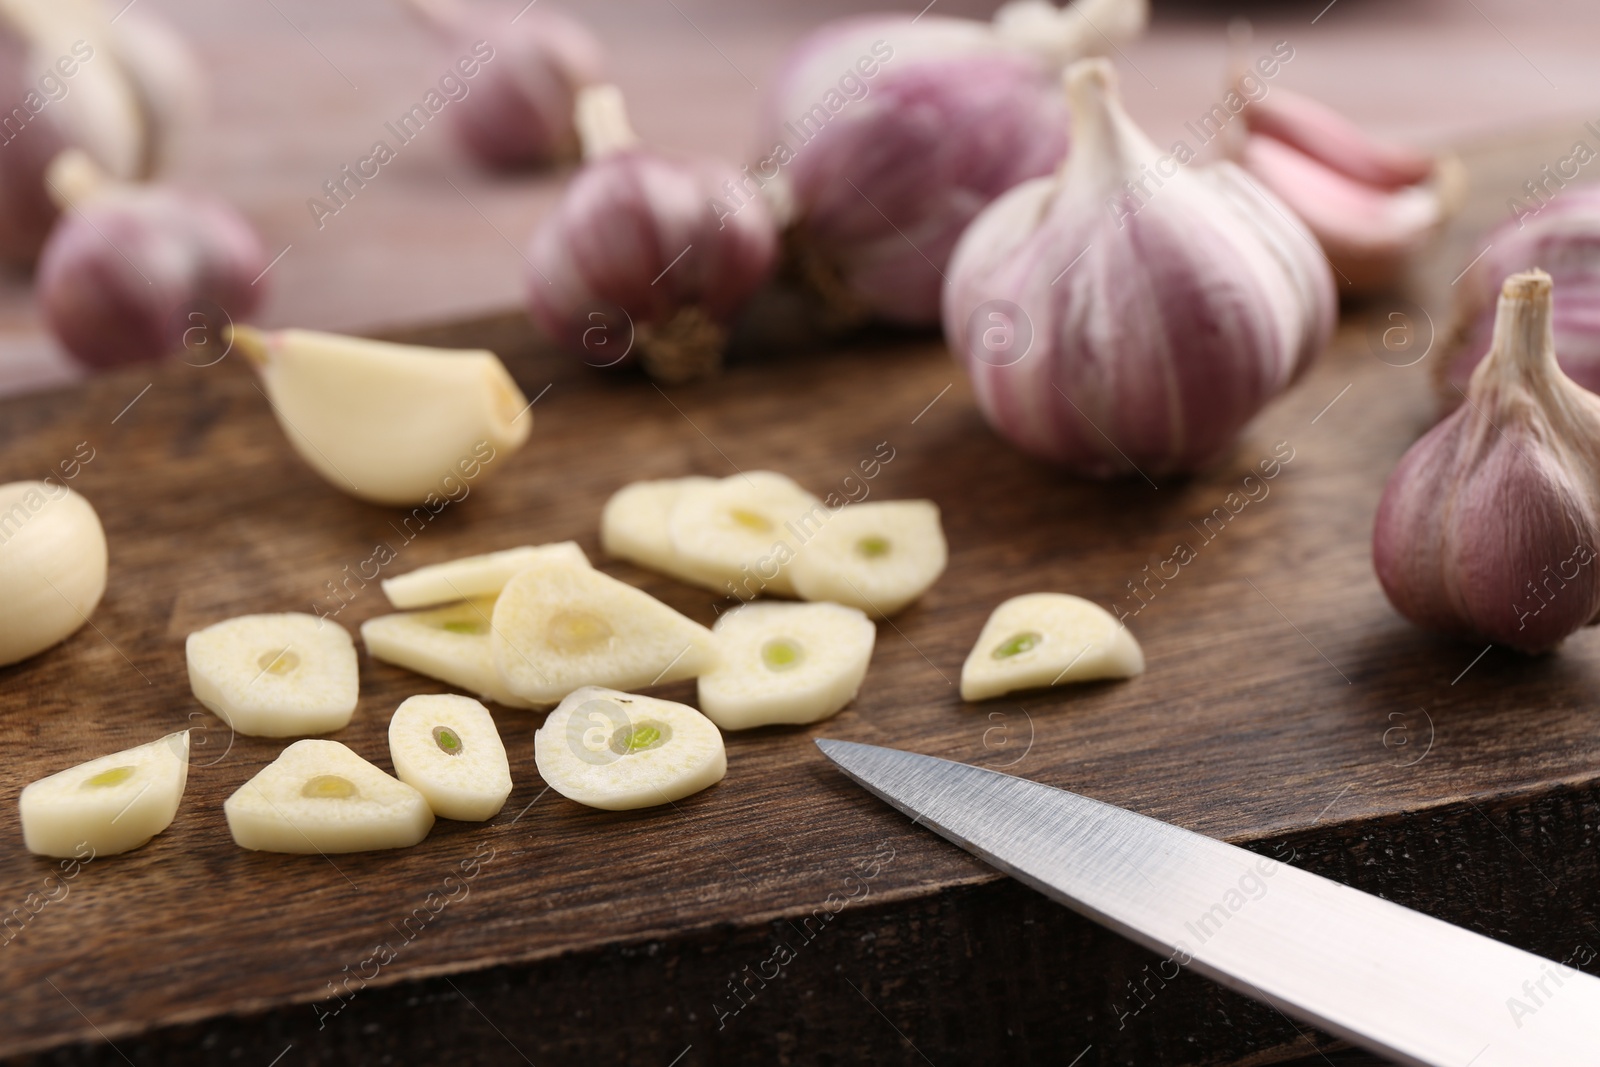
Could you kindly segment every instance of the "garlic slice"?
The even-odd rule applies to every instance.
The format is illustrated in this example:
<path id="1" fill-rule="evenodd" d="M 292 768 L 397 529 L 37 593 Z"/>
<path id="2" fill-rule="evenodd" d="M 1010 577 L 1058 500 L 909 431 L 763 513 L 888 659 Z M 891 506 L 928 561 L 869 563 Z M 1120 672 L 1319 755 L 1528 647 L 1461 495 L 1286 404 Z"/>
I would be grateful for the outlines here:
<path id="1" fill-rule="evenodd" d="M 429 565 L 381 582 L 383 591 L 393 606 L 403 610 L 424 608 L 477 598 L 497 596 L 509 579 L 533 560 L 547 555 L 588 566 L 588 559 L 575 541 L 566 541 L 537 546 L 523 546 Z"/>
<path id="2" fill-rule="evenodd" d="M 765 593 L 794 596 L 794 588 L 786 567 L 806 541 L 830 520 L 827 505 L 786 476 L 772 471 L 749 471 L 710 484 L 686 487 L 671 511 L 668 527 L 672 548 L 689 567 L 717 576 L 734 595 L 747 599 Z"/>
<path id="3" fill-rule="evenodd" d="M 601 544 L 606 553 L 689 583 L 715 590 L 724 585 L 715 572 L 693 566 L 678 553 L 671 540 L 669 525 L 672 511 L 687 490 L 715 485 L 718 480 L 700 475 L 679 478 L 634 482 L 621 488 L 608 499 L 601 517 Z"/>
<path id="4" fill-rule="evenodd" d="M 702 712 L 723 730 L 737 730 L 778 723 L 810 723 L 830 717 L 854 699 L 866 674 L 877 632 L 871 620 L 857 608 L 828 603 L 802 604 L 767 602 L 744 605 L 722 615 L 713 629 L 723 661 L 697 681 Z"/>
<path id="5" fill-rule="evenodd" d="M 552 711 L 535 735 L 535 759 L 540 774 L 549 786 L 573 801 L 604 810 L 625 810 L 671 803 L 721 781 L 727 769 L 722 735 L 711 721 L 687 705 L 590 685 L 573 692 Z"/>
<path id="6" fill-rule="evenodd" d="M 18 662 L 62 641 L 82 627 L 103 596 L 107 578 L 107 547 L 103 529 L 93 507 L 82 497 L 61 485 L 27 480 L 0 486 L 0 605 L 0 666 Z"/>
<path id="7" fill-rule="evenodd" d="M 428 610 L 375 617 L 361 624 L 361 637 L 370 655 L 375 659 L 434 678 L 508 708 L 526 709 L 538 706 L 512 693 L 495 667 L 491 631 L 495 597 L 475 599 Z"/>
<path id="8" fill-rule="evenodd" d="M 632 689 L 697 676 L 716 663 L 715 640 L 711 632 L 643 592 L 589 567 L 553 559 L 541 559 L 520 572 L 506 586 L 494 607 L 491 638 L 496 669 L 512 693 L 536 704 L 553 704 L 582 686 L 603 685 Z"/>
<path id="9" fill-rule="evenodd" d="M 235 843 L 246 849 L 287 853 L 339 853 L 408 847 L 424 839 L 434 823 L 434 814 L 420 791 L 390 776 L 339 742 L 308 738 L 294 743 L 224 801 L 224 812 Z"/>
<path id="10" fill-rule="evenodd" d="M 790 574 L 796 591 L 802 599 L 835 601 L 881 616 L 891 616 L 922 596 L 943 573 L 949 556 L 937 505 L 925 500 L 856 503 L 836 511 L 794 561 Z"/>
<path id="11" fill-rule="evenodd" d="M 977 701 L 1019 690 L 1052 686 L 1068 682 L 1137 676 L 1145 670 L 1142 650 L 1130 632 L 1109 613 L 1089 600 L 1067 594 L 1039 593 L 1013 597 L 995 608 L 962 668 L 960 691 L 964 700 Z"/>
<path id="12" fill-rule="evenodd" d="M 243 615 L 190 634 L 186 642 L 188 673 L 194 697 L 240 734 L 267 737 L 287 737 L 333 732 L 348 724 L 358 701 L 358 664 L 349 633 L 333 622 L 306 613 Z"/>
<path id="13" fill-rule="evenodd" d="M 505 750 L 489 711 L 475 699 L 453 695 L 437 694 L 412 696 L 402 703 L 392 717 L 388 731 L 391 759 L 398 779 L 420 791 L 436 816 L 460 821 L 485 821 L 500 811 L 513 786 Z"/>
<path id="14" fill-rule="evenodd" d="M 189 733 L 185 729 L 146 744 L 97 758 L 28 784 L 20 793 L 19 808 L 25 846 L 30 852 L 45 856 L 82 858 L 81 847 L 86 843 L 98 857 L 137 849 L 172 823 L 186 787 L 190 747 Z"/>
<path id="15" fill-rule="evenodd" d="M 422 504 L 454 497 L 456 489 L 497 468 L 502 452 L 512 452 L 525 442 L 533 424 L 527 401 L 495 354 L 485 350 L 453 351 L 300 330 L 261 332 L 245 327 L 232 328 L 231 343 L 256 365 L 278 423 L 301 458 L 335 487 L 361 499 L 380 504 Z"/>

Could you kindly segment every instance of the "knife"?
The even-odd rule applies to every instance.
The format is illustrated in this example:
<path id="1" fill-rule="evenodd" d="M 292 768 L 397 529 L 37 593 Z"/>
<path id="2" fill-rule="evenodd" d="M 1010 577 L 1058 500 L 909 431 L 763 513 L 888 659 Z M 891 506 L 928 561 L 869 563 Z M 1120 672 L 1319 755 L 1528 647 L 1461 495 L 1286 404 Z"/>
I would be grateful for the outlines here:
<path id="1" fill-rule="evenodd" d="M 1005 773 L 883 747 L 819 738 L 821 751 L 864 788 L 976 856 L 1087 917 L 1236 991 L 1396 1061 L 1416 1067 L 1595 1067 L 1600 1064 L 1600 979 L 1283 863 L 1124 809 Z"/>

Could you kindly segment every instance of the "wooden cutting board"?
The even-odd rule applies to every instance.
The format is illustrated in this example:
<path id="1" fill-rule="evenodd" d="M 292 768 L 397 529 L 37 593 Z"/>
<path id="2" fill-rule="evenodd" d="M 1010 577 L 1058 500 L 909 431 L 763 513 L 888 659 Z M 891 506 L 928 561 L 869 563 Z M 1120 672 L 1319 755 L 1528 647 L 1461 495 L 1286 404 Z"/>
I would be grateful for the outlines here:
<path id="1" fill-rule="evenodd" d="M 110 542 L 112 580 L 92 623 L 57 649 L 0 672 L 0 912 L 18 916 L 0 937 L 0 1057 L 55 1063 L 721 1063 L 781 1062 L 1266 1063 L 1332 1043 L 1196 977 L 1167 974 L 1158 960 L 1008 881 L 851 786 L 813 748 L 820 736 L 892 745 L 1006 769 L 1259 849 L 1576 965 L 1594 960 L 1600 912 L 1600 632 L 1579 633 L 1555 655 L 1536 659 L 1422 635 L 1391 612 L 1370 570 L 1370 519 L 1388 471 L 1433 417 L 1428 357 L 1412 365 L 1371 340 L 1409 306 L 1386 302 L 1350 312 L 1334 346 L 1300 385 L 1261 415 L 1228 461 L 1202 478 L 1087 485 L 1016 454 L 984 426 L 961 374 L 937 338 L 883 338 L 744 360 L 715 383 L 663 390 L 634 375 L 597 373 L 538 346 L 517 314 L 409 334 L 419 339 L 495 347 L 535 404 L 532 442 L 425 523 L 341 496 L 293 456 L 242 361 L 130 370 L 66 392 L 0 402 L 0 481 L 43 476 L 86 444 L 94 453 L 72 484 L 97 506 Z M 831 722 L 729 735 L 726 781 L 664 810 L 606 814 L 547 792 L 531 759 L 538 715 L 495 709 L 517 783 L 503 814 L 485 826 L 441 822 L 411 850 L 321 858 L 247 853 L 231 843 L 220 804 L 283 746 L 230 733 L 191 698 L 184 667 L 184 635 L 234 614 L 338 607 L 329 591 L 387 546 L 397 557 L 382 574 L 510 545 L 576 538 L 602 568 L 708 625 L 727 602 L 600 554 L 596 522 L 607 495 L 630 480 L 768 468 L 787 472 L 815 491 L 869 499 L 930 497 L 944 509 L 950 570 L 921 603 L 881 627 L 872 669 L 857 701 Z M 68 883 L 22 849 L 14 798 L 31 779 L 185 726 L 198 730 L 187 795 L 172 828 L 136 853 L 86 863 Z M 1126 609 L 1150 665 L 1141 677 L 966 705 L 954 685 L 970 642 L 1001 599 L 1036 590 L 1068 591 Z M 1503 213 L 1503 191 L 1571 140 L 1565 135 L 1468 153 L 1482 195 L 1440 264 L 1470 259 L 1477 230 Z M 386 720 L 402 698 L 442 686 L 363 657 L 361 706 L 339 739 L 387 770 Z M 386 608 L 377 584 L 353 581 L 336 620 L 352 629 Z M 1246 476 L 1274 456 L 1282 469 L 1241 507 Z M 1195 552 L 1175 578 L 1144 582 L 1181 543 Z M 1436 295 L 1412 325 L 1444 331 Z M 690 684 L 660 693 L 692 701 Z"/>

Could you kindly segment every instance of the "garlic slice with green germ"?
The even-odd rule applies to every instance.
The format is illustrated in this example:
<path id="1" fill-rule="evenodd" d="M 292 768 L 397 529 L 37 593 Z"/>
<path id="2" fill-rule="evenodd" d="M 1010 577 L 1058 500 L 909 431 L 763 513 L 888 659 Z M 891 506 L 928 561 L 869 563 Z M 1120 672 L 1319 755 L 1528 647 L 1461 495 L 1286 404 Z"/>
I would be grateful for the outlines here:
<path id="1" fill-rule="evenodd" d="M 495 604 L 491 634 L 496 668 L 512 693 L 536 704 L 552 704 L 584 685 L 602 685 L 631 689 L 698 676 L 716 663 L 715 640 L 711 632 L 647 594 L 591 568 L 549 558 L 533 562 L 510 581 Z"/>
<path id="2" fill-rule="evenodd" d="M 508 581 L 531 561 L 549 555 L 588 566 L 588 559 L 575 541 L 566 541 L 537 546 L 525 546 L 428 565 L 382 582 L 383 591 L 393 606 L 403 610 L 418 609 L 476 598 L 497 596 Z"/>
<path id="3" fill-rule="evenodd" d="M 550 788 L 579 803 L 606 810 L 625 810 L 667 804 L 707 788 L 722 779 L 727 769 L 722 735 L 710 720 L 687 705 L 596 686 L 576 689 L 552 711 L 534 737 L 537 770 Z"/>
<path id="4" fill-rule="evenodd" d="M 481 703 L 468 697 L 438 694 L 412 696 L 401 704 L 392 717 L 388 731 L 391 759 L 398 779 L 420 791 L 436 816 L 461 821 L 485 821 L 499 812 L 513 787 L 506 752 L 490 713 Z"/>
<path id="5" fill-rule="evenodd" d="M 358 701 L 358 664 L 352 640 L 341 625 L 306 613 L 241 615 L 188 635 L 186 651 L 189 678 L 195 697 L 239 733 L 264 737 L 285 737 L 329 733 L 348 725 Z"/>
<path id="6" fill-rule="evenodd" d="M 977 701 L 1015 691 L 1089 680 L 1133 677 L 1144 672 L 1144 654 L 1134 637 L 1117 619 L 1093 602 L 1068 594 L 1038 593 L 1013 597 L 995 608 L 962 668 L 960 689 L 963 700 Z"/>
<path id="7" fill-rule="evenodd" d="M 0 633 L 0 666 L 18 662 L 62 641 L 82 627 L 103 596 L 107 579 L 107 546 L 104 532 L 95 510 L 85 498 L 57 483 L 27 481 L 0 485 Z"/>
<path id="8" fill-rule="evenodd" d="M 434 813 L 420 791 L 392 777 L 344 745 L 330 740 L 308 739 L 292 743 L 274 761 L 237 789 L 224 803 L 224 812 L 234 841 L 243 848 L 282 853 L 339 853 L 408 847 L 424 839 L 434 823 Z"/>
<path id="9" fill-rule="evenodd" d="M 88 761 L 29 784 L 20 792 L 19 807 L 25 846 L 36 855 L 82 858 L 81 847 L 86 843 L 98 857 L 136 849 L 172 823 L 186 787 L 190 747 L 189 731 L 180 731 L 146 744 Z"/>
<path id="10" fill-rule="evenodd" d="M 949 556 L 937 505 L 925 500 L 854 503 L 835 512 L 798 555 L 790 570 L 794 588 L 802 599 L 847 604 L 876 615 L 891 616 L 922 596 L 943 573 Z"/>
<path id="11" fill-rule="evenodd" d="M 608 554 L 692 584 L 712 589 L 721 589 L 722 582 L 715 573 L 689 564 L 673 547 L 669 526 L 672 511 L 687 489 L 716 485 L 717 479 L 701 476 L 642 481 L 626 484 L 608 499 L 601 517 L 601 544 Z"/>
<path id="12" fill-rule="evenodd" d="M 504 707 L 522 709 L 552 705 L 554 697 L 539 706 L 511 692 L 495 667 L 491 632 L 495 597 L 464 601 L 433 609 L 375 617 L 361 624 L 361 638 L 372 658 L 451 684 Z"/>
<path id="13" fill-rule="evenodd" d="M 745 604 L 720 616 L 713 630 L 719 642 L 720 665 L 698 678 L 699 703 L 704 714 L 725 731 L 780 723 L 810 723 L 830 717 L 854 699 L 866 674 L 877 632 L 871 620 L 857 608 L 828 603 L 800 604 L 772 602 Z"/>
<path id="14" fill-rule="evenodd" d="M 513 452 L 525 442 L 533 424 L 528 402 L 497 356 L 486 350 L 445 350 L 301 330 L 264 332 L 234 326 L 230 342 L 256 365 L 276 419 L 299 456 L 331 484 L 361 500 L 390 505 L 433 503 L 454 497 L 460 487 L 504 465 L 503 453 Z"/>
<path id="15" fill-rule="evenodd" d="M 831 514 L 826 505 L 787 476 L 771 471 L 750 471 L 725 478 L 712 484 L 685 487 L 669 517 L 669 533 L 673 549 L 690 568 L 718 576 L 733 595 L 747 599 L 764 593 L 791 596 L 796 594 L 787 567 L 807 540 L 827 523 Z"/>

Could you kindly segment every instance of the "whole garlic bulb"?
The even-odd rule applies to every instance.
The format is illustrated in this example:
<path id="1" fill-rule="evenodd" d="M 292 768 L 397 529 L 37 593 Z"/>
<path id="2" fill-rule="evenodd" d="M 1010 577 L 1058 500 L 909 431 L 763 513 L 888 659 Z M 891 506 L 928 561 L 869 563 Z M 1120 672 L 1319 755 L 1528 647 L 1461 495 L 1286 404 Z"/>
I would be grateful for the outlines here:
<path id="1" fill-rule="evenodd" d="M 938 323 L 943 270 L 961 233 L 985 205 L 1020 182 L 1051 173 L 1066 153 L 1069 135 L 1059 89 L 1059 73 L 1071 61 L 1138 36 L 1147 20 L 1147 0 L 1078 0 L 1060 11 L 1045 0 L 1016 0 L 1001 7 L 992 23 L 929 14 L 856 16 L 826 24 L 795 46 L 764 105 L 763 157 L 722 194 L 730 208 L 742 209 L 759 184 L 789 215 L 789 271 L 818 294 L 840 325 L 853 325 L 871 317 L 912 326 Z"/>
<path id="2" fill-rule="evenodd" d="M 1473 372 L 1489 350 L 1494 334 L 1499 280 L 1515 272 L 1539 268 L 1550 273 L 1554 289 L 1552 326 L 1558 362 L 1567 377 L 1591 392 L 1600 393 L 1600 185 L 1590 184 L 1566 189 L 1530 217 L 1515 219 L 1499 227 L 1484 240 L 1487 249 L 1457 285 L 1460 293 L 1456 325 L 1448 351 L 1432 366 L 1442 401 L 1451 408 L 1459 404 Z"/>
<path id="3" fill-rule="evenodd" d="M 470 154 L 486 166 L 505 169 L 539 165 L 578 157 L 581 148 L 573 117 L 578 91 L 603 79 L 604 64 L 601 44 L 581 22 L 556 10 L 522 3 L 463 4 L 453 0 L 408 0 L 415 11 L 425 18 L 453 50 L 449 58 L 458 63 L 465 57 L 479 69 L 469 78 L 460 70 L 467 93 L 449 105 L 446 116 L 457 138 Z"/>
<path id="4" fill-rule="evenodd" d="M 0 486 L 0 604 L 0 666 L 16 663 L 62 641 L 83 626 L 105 592 L 107 574 L 107 546 L 103 529 L 93 507 L 81 496 L 62 485 L 27 480 Z"/>
<path id="5" fill-rule="evenodd" d="M 1390 476 L 1379 505 L 1373 537 L 1374 566 L 1383 589 L 1398 612 L 1426 629 L 1496 643 L 1532 653 L 1546 651 L 1600 615 L 1600 569 L 1594 556 L 1600 543 L 1600 399 L 1573 383 L 1560 371 L 1553 342 L 1551 277 L 1540 270 L 1507 278 L 1500 295 L 1492 349 L 1473 373 L 1466 403 L 1414 444 Z"/>
<path id="6" fill-rule="evenodd" d="M 951 261 L 944 308 L 946 339 L 972 378 L 978 405 L 994 429 L 1025 451 L 1093 477 L 1195 471 L 1223 456 L 1246 423 L 1305 369 L 1329 338 L 1337 312 L 1332 277 L 1313 239 L 1272 196 L 1257 189 L 1230 163 L 1195 168 L 1159 151 L 1126 115 L 1117 99 L 1112 65 L 1102 58 L 1075 63 L 1065 75 L 1075 131 L 1074 150 L 1057 175 L 1021 184 L 984 210 L 963 237 Z"/>
<path id="7" fill-rule="evenodd" d="M 722 215 L 711 203 L 723 183 L 738 177 L 734 168 L 714 159 L 670 157 L 640 146 L 627 121 L 619 91 L 609 85 L 584 90 L 578 108 L 587 162 L 533 234 L 528 251 L 528 308 L 531 316 L 554 340 L 598 366 L 620 361 L 630 342 L 611 317 L 619 308 L 631 324 L 631 345 L 645 371 L 661 381 L 680 382 L 712 373 L 720 367 L 730 320 L 772 273 L 777 253 L 777 230 L 766 204 L 757 200 L 735 215 Z"/>
<path id="8" fill-rule="evenodd" d="M 251 224 L 225 202 L 205 194 L 156 185 L 135 185 L 107 181 L 81 151 L 69 150 L 52 165 L 47 181 L 70 209 L 54 228 L 39 258 L 36 295 L 45 323 L 76 361 L 93 369 L 154 360 L 182 349 L 187 331 L 199 326 L 219 332 L 230 320 L 249 318 L 261 303 L 266 285 L 257 279 L 268 264 L 267 253 Z"/>

